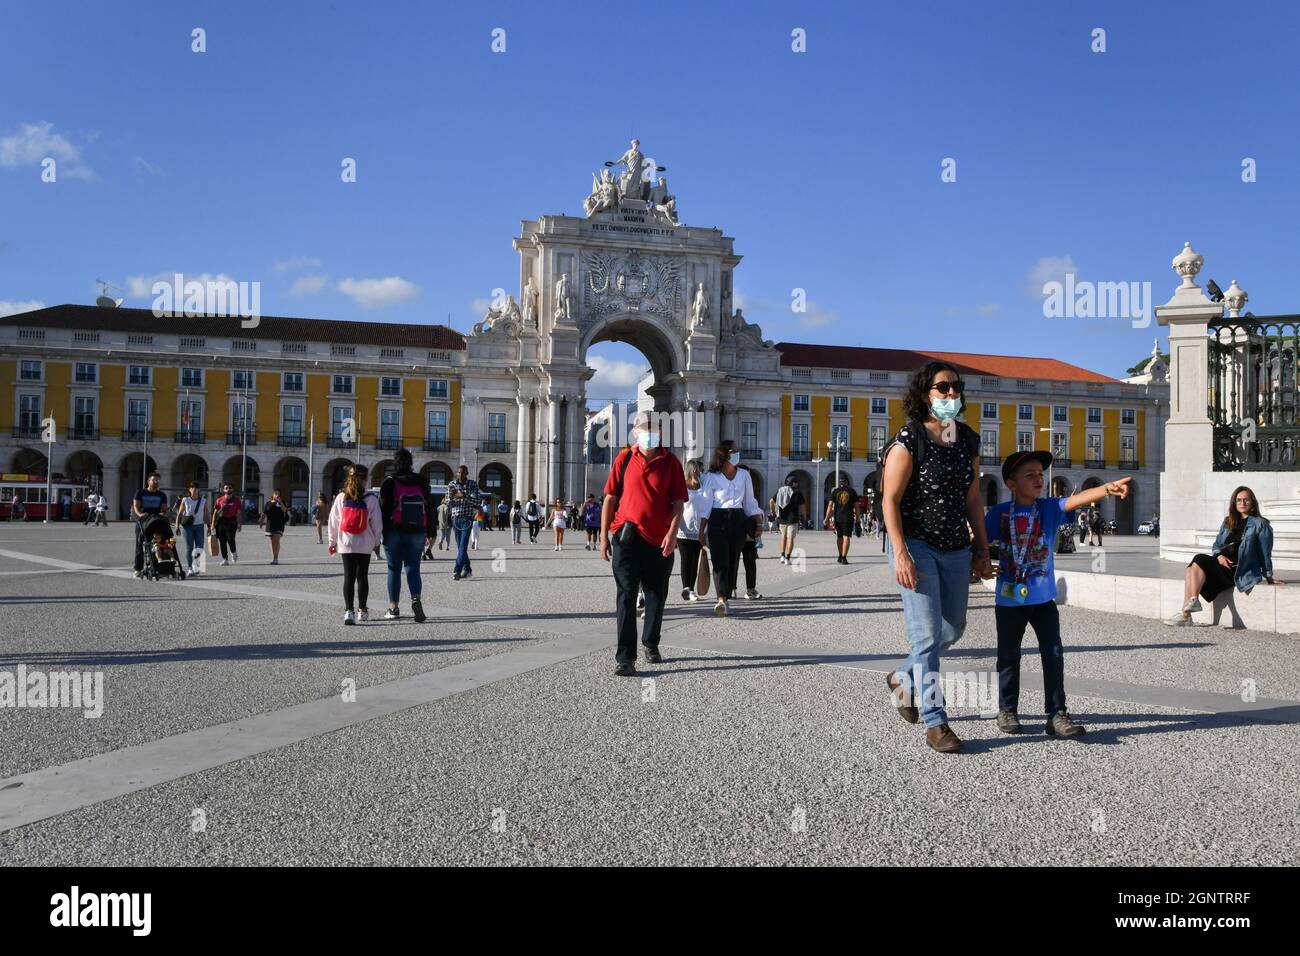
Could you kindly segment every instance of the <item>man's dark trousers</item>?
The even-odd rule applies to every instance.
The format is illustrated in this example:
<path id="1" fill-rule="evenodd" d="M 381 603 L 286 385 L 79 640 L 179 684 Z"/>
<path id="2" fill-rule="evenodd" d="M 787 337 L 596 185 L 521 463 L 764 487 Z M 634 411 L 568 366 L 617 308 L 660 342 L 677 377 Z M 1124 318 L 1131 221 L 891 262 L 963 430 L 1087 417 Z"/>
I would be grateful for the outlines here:
<path id="1" fill-rule="evenodd" d="M 612 537 L 611 564 L 617 587 L 617 622 L 618 638 L 616 663 L 635 663 L 637 656 L 637 602 L 639 593 L 644 591 L 646 601 L 642 640 L 648 650 L 658 650 L 663 613 L 676 554 L 665 557 L 660 546 L 650 544 L 637 534 L 626 545 L 619 540 L 620 534 L 614 533 Z"/>

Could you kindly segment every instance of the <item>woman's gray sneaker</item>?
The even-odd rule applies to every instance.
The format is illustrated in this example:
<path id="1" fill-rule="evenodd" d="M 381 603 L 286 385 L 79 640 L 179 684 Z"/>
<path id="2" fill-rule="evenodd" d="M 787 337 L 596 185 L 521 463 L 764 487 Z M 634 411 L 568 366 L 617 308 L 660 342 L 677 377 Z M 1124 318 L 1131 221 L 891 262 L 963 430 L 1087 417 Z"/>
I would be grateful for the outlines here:
<path id="1" fill-rule="evenodd" d="M 1084 726 L 1073 721 L 1067 712 L 1063 711 L 1054 715 L 1047 721 L 1046 731 L 1048 736 L 1057 737 L 1075 737 L 1083 735 L 1087 731 Z"/>

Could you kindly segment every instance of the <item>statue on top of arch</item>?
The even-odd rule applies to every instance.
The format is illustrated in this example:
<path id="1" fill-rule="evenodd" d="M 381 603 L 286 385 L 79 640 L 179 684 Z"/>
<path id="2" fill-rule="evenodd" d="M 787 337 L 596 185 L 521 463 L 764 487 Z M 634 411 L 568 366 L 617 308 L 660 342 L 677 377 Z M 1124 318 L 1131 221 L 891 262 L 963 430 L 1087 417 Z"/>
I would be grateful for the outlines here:
<path id="1" fill-rule="evenodd" d="M 591 194 L 582 202 L 587 219 L 599 212 L 616 211 L 624 200 L 644 204 L 647 210 L 660 216 L 670 225 L 677 226 L 676 197 L 669 194 L 666 179 L 661 176 L 656 184 L 652 184 L 652 173 L 665 171 L 665 167 L 657 166 L 653 159 L 649 159 L 639 150 L 639 140 L 634 138 L 628 150 L 616 160 L 608 161 L 599 176 L 593 173 Z M 625 168 L 615 181 L 610 168 L 621 165 Z"/>

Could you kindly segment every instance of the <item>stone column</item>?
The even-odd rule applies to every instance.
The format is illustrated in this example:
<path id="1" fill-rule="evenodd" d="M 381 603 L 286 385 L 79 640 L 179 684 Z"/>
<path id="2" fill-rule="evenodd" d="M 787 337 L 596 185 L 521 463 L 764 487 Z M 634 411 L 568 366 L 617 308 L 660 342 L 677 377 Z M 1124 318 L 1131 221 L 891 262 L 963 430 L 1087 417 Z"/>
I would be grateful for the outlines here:
<path id="1" fill-rule="evenodd" d="M 527 500 L 528 486 L 527 472 L 528 456 L 528 402 L 520 395 L 517 399 L 518 412 L 517 417 L 516 450 L 516 462 L 514 480 L 514 498 L 522 502 Z"/>
<path id="2" fill-rule="evenodd" d="M 585 497 L 586 490 L 583 486 L 583 466 L 584 462 L 582 425 L 583 421 L 582 404 L 578 396 L 569 395 L 566 407 L 565 440 L 566 481 L 565 498 L 577 500 L 581 497 Z"/>
<path id="3" fill-rule="evenodd" d="M 557 441 L 559 434 L 559 422 L 560 404 L 565 396 L 553 394 L 549 396 L 548 411 L 548 428 L 545 437 L 545 452 L 547 456 L 548 478 L 546 493 L 548 506 L 552 503 L 555 496 L 562 493 L 560 489 L 560 458 L 561 448 Z"/>
<path id="4" fill-rule="evenodd" d="M 1208 415 L 1208 321 L 1222 317 L 1223 305 L 1211 301 L 1194 281 L 1205 260 L 1187 242 L 1179 255 L 1172 260 L 1172 268 L 1183 280 L 1168 303 L 1154 309 L 1158 323 L 1169 328 L 1170 369 L 1170 415 L 1165 427 L 1165 469 L 1161 474 L 1161 555 L 1179 558 L 1187 548 L 1196 548 L 1196 531 L 1204 522 L 1202 511 L 1206 481 L 1213 469 L 1213 426 Z"/>

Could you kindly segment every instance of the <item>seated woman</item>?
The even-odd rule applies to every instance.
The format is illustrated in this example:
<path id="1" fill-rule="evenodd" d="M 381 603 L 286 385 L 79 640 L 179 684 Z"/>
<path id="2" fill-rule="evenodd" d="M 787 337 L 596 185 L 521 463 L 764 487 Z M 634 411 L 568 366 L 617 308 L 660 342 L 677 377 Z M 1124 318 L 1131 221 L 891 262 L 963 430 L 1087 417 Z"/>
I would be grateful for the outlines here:
<path id="1" fill-rule="evenodd" d="M 1219 531 L 1211 554 L 1196 554 L 1185 571 L 1185 600 L 1183 610 L 1164 622 L 1172 626 L 1193 626 L 1191 613 L 1202 610 L 1201 597 L 1212 604 L 1218 595 L 1234 586 L 1243 593 L 1248 593 L 1262 580 L 1274 585 L 1284 583 L 1272 577 L 1272 530 L 1270 524 L 1259 512 L 1257 500 L 1249 487 L 1239 486 L 1233 493 L 1225 520 Z"/>

